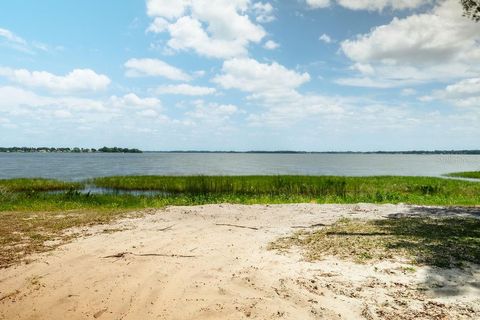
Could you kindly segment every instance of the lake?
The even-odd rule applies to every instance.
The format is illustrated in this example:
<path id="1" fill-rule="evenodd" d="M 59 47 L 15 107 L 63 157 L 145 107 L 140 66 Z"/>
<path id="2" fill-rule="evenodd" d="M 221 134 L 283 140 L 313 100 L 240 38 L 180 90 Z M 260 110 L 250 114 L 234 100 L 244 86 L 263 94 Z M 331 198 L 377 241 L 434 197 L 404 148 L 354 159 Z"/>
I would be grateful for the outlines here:
<path id="1" fill-rule="evenodd" d="M 393 155 L 363 154 L 265 154 L 177 153 L 110 154 L 102 153 L 91 154 L 55 153 L 0 153 L 0 178 L 29 177 L 39 177 L 72 180 L 79 180 L 93 177 L 119 175 L 278 175 L 282 174 L 295 175 L 329 175 L 352 176 L 391 175 L 416 176 L 438 176 L 451 172 L 480 170 L 480 155 Z"/>

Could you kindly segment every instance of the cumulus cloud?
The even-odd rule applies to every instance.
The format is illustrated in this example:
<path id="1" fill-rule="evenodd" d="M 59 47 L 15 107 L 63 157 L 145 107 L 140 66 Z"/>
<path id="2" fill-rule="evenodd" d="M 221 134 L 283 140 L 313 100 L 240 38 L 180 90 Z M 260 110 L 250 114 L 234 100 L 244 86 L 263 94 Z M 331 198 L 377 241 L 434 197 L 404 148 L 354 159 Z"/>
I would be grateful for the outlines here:
<path id="1" fill-rule="evenodd" d="M 154 93 L 161 94 L 172 94 L 176 95 L 197 96 L 202 96 L 211 95 L 217 92 L 215 88 L 200 86 L 194 86 L 187 84 L 180 84 L 178 85 L 170 85 L 162 86 L 156 89 Z"/>
<path id="2" fill-rule="evenodd" d="M 472 78 L 468 79 L 465 79 L 449 85 L 441 90 L 436 90 L 430 95 L 425 96 L 421 97 L 421 101 L 425 101 L 427 102 L 435 100 L 442 100 L 447 101 L 458 107 L 472 107 L 480 109 L 480 78 Z"/>
<path id="3" fill-rule="evenodd" d="M 194 110 L 186 112 L 186 116 L 195 123 L 201 122 L 206 123 L 216 124 L 218 125 L 223 124 L 229 121 L 231 117 L 240 112 L 239 108 L 237 106 L 229 104 L 205 103 L 204 101 L 200 100 L 194 102 Z"/>
<path id="4" fill-rule="evenodd" d="M 13 82 L 30 87 L 36 87 L 59 93 L 65 93 L 81 91 L 98 91 L 106 89 L 109 85 L 111 81 L 106 75 L 98 74 L 94 71 L 90 69 L 75 69 L 69 73 L 63 76 L 59 76 L 45 71 L 31 71 L 24 69 L 15 69 L 4 67 L 0 67 L 0 76 L 4 77 Z"/>
<path id="5" fill-rule="evenodd" d="M 480 78 L 474 78 L 470 79 L 466 79 L 451 85 L 450 85 L 445 88 L 445 94 L 452 97 L 457 96 L 465 96 L 476 95 L 480 96 Z"/>
<path id="6" fill-rule="evenodd" d="M 355 66 L 369 66 L 363 70 L 357 69 L 360 73 L 358 78 L 340 80 L 345 83 L 361 84 L 360 78 L 367 77 L 373 82 L 382 83 L 387 83 L 392 86 L 433 81 L 446 81 L 458 78 L 474 76 L 480 72 L 480 35 L 477 24 L 461 16 L 462 9 L 460 3 L 455 0 L 448 0 L 441 3 L 429 12 L 422 14 L 413 14 L 404 18 L 395 18 L 388 24 L 376 27 L 370 32 L 342 42 L 341 49 L 348 58 L 353 61 Z"/>
<path id="7" fill-rule="evenodd" d="M 135 108 L 161 108 L 161 102 L 159 99 L 150 97 L 145 98 L 141 98 L 132 92 L 121 97 L 113 96 L 110 99 L 109 105 L 110 104 L 118 108 L 134 107 Z"/>
<path id="8" fill-rule="evenodd" d="M 275 18 L 274 13 L 273 15 L 274 10 L 273 6 L 269 3 L 267 2 L 265 3 L 259 2 L 253 4 L 252 9 L 256 17 L 256 21 L 260 23 L 266 23 L 271 22 L 275 20 Z"/>
<path id="9" fill-rule="evenodd" d="M 66 109 L 78 111 L 84 111 L 105 112 L 108 110 L 105 105 L 105 104 L 100 101 L 90 99 L 67 96 L 49 96 L 39 95 L 29 90 L 11 86 L 0 87 L 0 110 L 9 113 L 16 113 L 26 108 L 30 110 L 53 109 L 57 108 L 62 110 Z"/>
<path id="10" fill-rule="evenodd" d="M 341 6 L 353 10 L 359 10 L 380 11 L 389 8 L 395 10 L 399 10 L 412 9 L 417 8 L 424 5 L 432 3 L 432 0 L 336 0 L 336 3 Z M 307 5 L 311 8 L 315 9 L 320 8 L 325 8 L 330 6 L 334 2 L 329 0 L 306 0 Z"/>
<path id="11" fill-rule="evenodd" d="M 166 31 L 169 25 L 169 22 L 163 18 L 159 17 L 158 17 L 154 19 L 154 20 L 147 29 L 148 32 L 159 33 Z"/>
<path id="12" fill-rule="evenodd" d="M 157 16 L 164 17 L 168 19 L 172 19 L 177 18 L 183 15 L 186 9 L 189 5 L 191 1 L 187 0 L 177 0 L 173 1 L 169 0 L 147 0 L 147 14 L 150 16 Z"/>
<path id="13" fill-rule="evenodd" d="M 273 50 L 277 49 L 280 45 L 274 41 L 273 40 L 269 40 L 265 43 L 264 48 L 265 48 L 269 50 Z"/>
<path id="14" fill-rule="evenodd" d="M 149 59 L 132 59 L 128 60 L 125 64 L 126 72 L 126 77 L 163 77 L 171 80 L 182 81 L 190 81 L 192 77 L 180 69 L 173 66 L 161 60 L 155 59 Z"/>
<path id="15" fill-rule="evenodd" d="M 332 43 L 333 41 L 330 36 L 324 33 L 325 34 L 322 34 L 319 38 L 319 40 L 324 42 L 328 44 Z"/>
<path id="16" fill-rule="evenodd" d="M 167 44 L 171 49 L 179 51 L 184 50 L 192 50 L 201 55 L 216 58 L 229 58 L 247 55 L 247 48 L 250 43 L 259 43 L 266 34 L 263 28 L 251 20 L 247 13 L 250 9 L 256 13 L 257 19 L 263 22 L 271 21 L 273 9 L 269 3 L 252 4 L 249 0 L 208 0 L 182 1 L 148 0 L 147 5 L 147 13 L 155 19 L 148 30 L 154 32 L 169 32 L 170 38 Z"/>
<path id="17" fill-rule="evenodd" d="M 290 70 L 283 66 L 275 62 L 268 64 L 261 63 L 253 59 L 243 58 L 236 58 L 223 62 L 222 73 L 215 77 L 213 81 L 226 89 L 239 89 L 243 91 L 261 94 L 267 94 L 271 92 L 282 92 L 291 91 L 310 80 L 310 75 L 307 73 L 300 73 Z"/>
<path id="18" fill-rule="evenodd" d="M 325 8 L 330 6 L 331 2 L 330 0 L 306 0 L 307 5 L 311 8 L 317 9 L 318 8 Z"/>
<path id="19" fill-rule="evenodd" d="M 380 11 L 386 8 L 390 8 L 394 10 L 414 9 L 427 4 L 432 3 L 432 0 L 337 0 L 338 4 L 346 8 L 354 10 L 359 10 Z"/>
<path id="20" fill-rule="evenodd" d="M 260 105 L 264 108 L 264 112 L 249 114 L 248 121 L 252 124 L 269 124 L 277 126 L 289 126 L 302 119 L 315 115 L 332 116 L 337 116 L 343 113 L 343 107 L 338 99 L 311 94 L 302 94 L 297 90 L 300 86 L 310 81 L 310 75 L 306 73 L 299 73 L 275 62 L 269 63 L 261 63 L 253 59 L 233 59 L 224 62 L 221 74 L 216 76 L 213 81 L 226 89 L 237 89 L 249 93 L 247 100 L 251 103 Z"/>

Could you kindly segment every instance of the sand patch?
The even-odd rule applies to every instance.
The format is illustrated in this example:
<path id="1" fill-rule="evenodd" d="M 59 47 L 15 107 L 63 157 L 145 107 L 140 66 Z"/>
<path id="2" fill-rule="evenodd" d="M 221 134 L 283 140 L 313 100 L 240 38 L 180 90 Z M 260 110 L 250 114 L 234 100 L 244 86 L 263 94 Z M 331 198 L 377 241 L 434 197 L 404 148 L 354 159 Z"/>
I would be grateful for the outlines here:
<path id="1" fill-rule="evenodd" d="M 410 268 L 401 260 L 362 264 L 330 258 L 317 262 L 306 262 L 298 251 L 280 253 L 267 249 L 271 242 L 302 227 L 314 228 L 333 223 L 344 216 L 370 220 L 391 215 L 448 214 L 448 210 L 397 205 L 329 205 L 299 204 L 295 205 L 214 205 L 191 207 L 171 207 L 141 218 L 121 220 L 108 226 L 95 226 L 85 230 L 88 235 L 47 253 L 34 256 L 34 263 L 0 270 L 0 319 L 276 319 L 474 319 L 480 316 L 480 269 L 475 264 L 464 270 L 445 270 L 427 267 Z M 478 215 L 478 210 L 470 209 L 460 213 L 474 216 Z"/>

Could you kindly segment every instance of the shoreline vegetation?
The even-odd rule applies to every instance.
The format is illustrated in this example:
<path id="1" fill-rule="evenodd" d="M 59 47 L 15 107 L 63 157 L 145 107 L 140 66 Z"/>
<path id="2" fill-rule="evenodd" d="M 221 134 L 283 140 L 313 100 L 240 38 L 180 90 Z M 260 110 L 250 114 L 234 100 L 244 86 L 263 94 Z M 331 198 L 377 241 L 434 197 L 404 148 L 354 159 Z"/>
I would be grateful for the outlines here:
<path id="1" fill-rule="evenodd" d="M 72 148 L 66 147 L 55 148 L 51 147 L 0 147 L 0 152 L 5 153 L 142 153 L 142 151 L 138 149 L 134 149 L 115 147 L 103 147 L 98 149 L 92 148 L 80 148 L 76 147 Z"/>
<path id="2" fill-rule="evenodd" d="M 0 147 L 0 152 L 7 153 L 92 153 L 155 153 L 206 154 L 369 154 L 390 155 L 394 155 L 398 154 L 403 155 L 480 155 L 480 150 L 427 150 L 393 151 L 293 151 L 289 150 L 267 151 L 262 150 L 240 151 L 219 151 L 197 150 L 181 150 L 159 151 L 144 151 L 135 148 L 105 147 L 97 149 L 96 148 L 60 147 Z"/>
<path id="3" fill-rule="evenodd" d="M 145 209 L 157 209 L 169 206 L 186 206 L 229 203 L 234 204 L 277 204 L 300 203 L 335 204 L 355 204 L 359 203 L 428 205 L 439 206 L 480 206 L 480 183 L 471 181 L 424 177 L 400 177 L 390 176 L 368 177 L 294 176 L 119 176 L 98 178 L 78 182 L 71 182 L 48 179 L 0 179 L 0 244 L 0 268 L 22 261 L 31 253 L 47 251 L 75 237 L 70 233 L 64 233 L 68 229 L 109 223 L 117 219 L 147 212 Z M 104 193 L 89 192 L 96 188 Z"/>
<path id="4" fill-rule="evenodd" d="M 157 208 L 169 205 L 190 205 L 214 203 L 258 204 L 281 203 L 340 203 L 344 204 L 361 203 L 401 203 L 417 205 L 470 206 L 480 205 L 480 183 L 473 181 L 427 177 L 378 176 L 367 177 L 309 176 L 115 176 L 90 179 L 85 181 L 72 182 L 49 179 L 8 179 L 0 180 L 0 211 L 49 211 L 91 209 L 130 209 Z"/>
<path id="5" fill-rule="evenodd" d="M 446 176 L 450 177 L 464 178 L 473 179 L 480 179 L 480 171 L 473 171 L 471 172 L 461 172 L 451 173 Z"/>

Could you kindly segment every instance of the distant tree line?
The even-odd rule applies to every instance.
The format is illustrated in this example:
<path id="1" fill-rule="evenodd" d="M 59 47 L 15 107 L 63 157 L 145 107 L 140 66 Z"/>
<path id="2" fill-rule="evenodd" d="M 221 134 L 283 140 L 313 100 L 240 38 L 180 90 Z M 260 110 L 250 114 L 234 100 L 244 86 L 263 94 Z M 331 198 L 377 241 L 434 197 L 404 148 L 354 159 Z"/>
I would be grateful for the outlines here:
<path id="1" fill-rule="evenodd" d="M 142 151 L 138 149 L 134 149 L 114 147 L 103 147 L 98 149 L 92 148 L 77 148 L 79 147 L 69 148 L 37 147 L 39 148 L 31 147 L 0 147 L 0 152 L 4 152 L 37 153 L 35 152 L 44 153 L 142 153 Z"/>
<path id="2" fill-rule="evenodd" d="M 264 151 L 260 150 L 256 151 L 218 151 L 196 150 L 178 150 L 174 151 L 153 151 L 151 152 L 166 153 L 209 153 L 232 154 L 429 154 L 436 155 L 434 154 L 443 155 L 480 155 L 480 150 L 441 150 L 427 151 L 423 150 L 401 151 L 334 151 L 322 151 L 318 152 L 312 151 L 291 151 L 287 150 L 283 151 L 282 150 L 276 151 Z"/>

